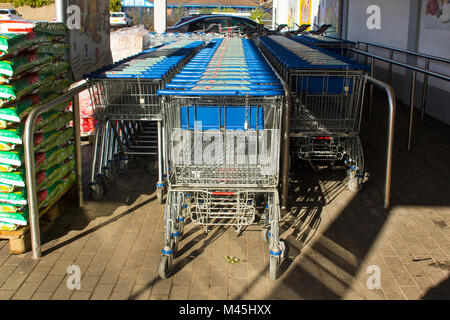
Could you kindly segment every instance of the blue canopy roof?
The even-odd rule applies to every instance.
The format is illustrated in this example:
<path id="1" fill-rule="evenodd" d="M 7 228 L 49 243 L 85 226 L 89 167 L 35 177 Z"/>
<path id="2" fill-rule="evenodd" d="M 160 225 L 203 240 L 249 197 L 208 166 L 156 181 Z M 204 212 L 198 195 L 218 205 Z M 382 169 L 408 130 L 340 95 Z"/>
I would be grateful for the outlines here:
<path id="1" fill-rule="evenodd" d="M 122 7 L 137 7 L 152 8 L 154 7 L 153 3 L 147 0 L 122 0 Z"/>

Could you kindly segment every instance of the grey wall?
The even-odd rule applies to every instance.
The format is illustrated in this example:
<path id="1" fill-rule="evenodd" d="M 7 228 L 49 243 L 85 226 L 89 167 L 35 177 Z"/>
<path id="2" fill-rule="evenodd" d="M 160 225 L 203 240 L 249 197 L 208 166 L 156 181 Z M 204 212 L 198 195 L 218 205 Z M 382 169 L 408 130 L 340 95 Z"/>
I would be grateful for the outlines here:
<path id="1" fill-rule="evenodd" d="M 343 37 L 354 41 L 358 40 L 371 42 L 432 55 L 450 59 L 450 22 L 447 30 L 432 30 L 425 19 L 430 19 L 425 14 L 426 0 L 344 0 L 344 9 L 343 14 L 348 16 L 343 18 Z M 450 83 L 430 78 L 429 83 L 429 92 L 426 113 L 449 124 L 450 124 Z M 409 104 L 411 88 L 411 72 L 398 67 L 394 67 L 393 84 L 397 97 Z M 367 20 L 369 16 L 366 11 L 370 5 L 378 5 L 381 10 L 381 30 L 371 30 L 367 28 Z M 441 63 L 431 63 L 430 70 L 450 75 L 450 65 Z M 421 59 L 409 58 L 402 54 L 395 54 L 394 59 L 401 61 L 424 66 L 425 61 Z M 386 80 L 387 63 L 377 63 L 376 76 L 381 80 Z M 422 76 L 419 76 L 416 89 L 418 102 L 415 107 L 420 107 L 420 102 L 422 98 Z M 389 58 L 389 52 L 382 49 L 371 48 L 369 52 Z"/>

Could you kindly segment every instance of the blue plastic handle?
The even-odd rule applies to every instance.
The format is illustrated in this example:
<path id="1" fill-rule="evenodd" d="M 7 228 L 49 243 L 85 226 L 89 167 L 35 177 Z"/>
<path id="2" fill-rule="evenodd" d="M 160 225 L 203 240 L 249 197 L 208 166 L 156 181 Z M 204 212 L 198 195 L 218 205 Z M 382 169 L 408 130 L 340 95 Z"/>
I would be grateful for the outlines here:
<path id="1" fill-rule="evenodd" d="M 165 90 L 158 90 L 158 95 L 181 96 L 259 96 L 257 97 L 266 96 L 280 96 L 284 94 L 284 90 L 277 90 L 243 91 L 230 90 L 228 91 L 207 91 L 195 90 L 187 91 Z"/>

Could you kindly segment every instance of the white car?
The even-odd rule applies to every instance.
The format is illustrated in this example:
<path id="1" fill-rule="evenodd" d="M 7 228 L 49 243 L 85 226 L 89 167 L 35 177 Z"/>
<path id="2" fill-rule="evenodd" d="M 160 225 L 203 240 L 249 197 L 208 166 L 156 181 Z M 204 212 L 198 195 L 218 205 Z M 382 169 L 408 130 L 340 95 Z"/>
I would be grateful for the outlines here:
<path id="1" fill-rule="evenodd" d="M 113 27 L 131 27 L 133 23 L 132 22 L 132 18 L 125 12 L 113 12 L 111 13 L 110 14 L 110 26 Z"/>
<path id="2" fill-rule="evenodd" d="M 0 20 L 24 20 L 20 14 L 14 9 L 0 9 Z"/>

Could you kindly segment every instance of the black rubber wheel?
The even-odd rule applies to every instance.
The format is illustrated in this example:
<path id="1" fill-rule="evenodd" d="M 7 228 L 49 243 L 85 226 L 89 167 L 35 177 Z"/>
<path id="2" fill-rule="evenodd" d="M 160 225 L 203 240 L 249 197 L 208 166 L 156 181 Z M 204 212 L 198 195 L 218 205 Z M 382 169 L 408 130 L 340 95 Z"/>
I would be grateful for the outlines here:
<path id="1" fill-rule="evenodd" d="M 92 199 L 96 201 L 102 200 L 104 193 L 103 189 L 101 185 L 95 185 L 90 188 L 90 194 Z"/>
<path id="2" fill-rule="evenodd" d="M 280 264 L 280 257 L 278 256 L 270 256 L 270 262 L 269 271 L 270 279 L 275 280 L 278 278 L 278 272 Z"/>
<path id="3" fill-rule="evenodd" d="M 162 204 L 163 202 L 164 193 L 164 189 L 162 187 L 158 187 L 156 191 L 157 191 L 157 199 L 159 204 Z"/>
<path id="4" fill-rule="evenodd" d="M 358 193 L 362 188 L 362 182 L 361 184 L 358 178 L 353 178 L 355 179 L 350 179 L 348 183 L 348 188 L 351 192 Z"/>
<path id="5" fill-rule="evenodd" d="M 172 260 L 168 255 L 162 255 L 158 270 L 158 272 L 159 276 L 163 279 L 167 279 L 171 276 Z"/>
<path id="6" fill-rule="evenodd" d="M 263 228 L 262 233 L 262 239 L 264 243 L 269 244 L 270 244 L 270 239 L 269 232 L 270 234 L 270 229 L 266 228 Z"/>

